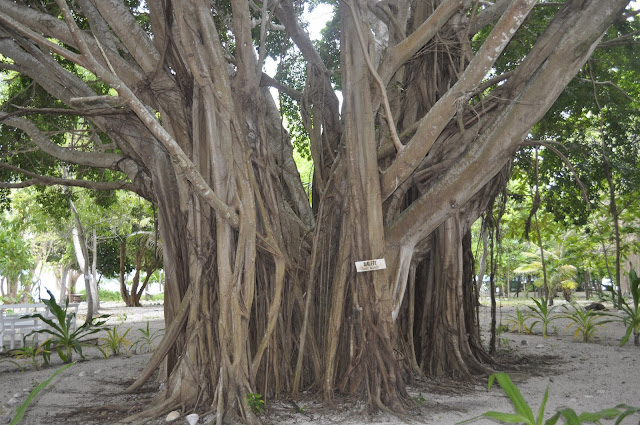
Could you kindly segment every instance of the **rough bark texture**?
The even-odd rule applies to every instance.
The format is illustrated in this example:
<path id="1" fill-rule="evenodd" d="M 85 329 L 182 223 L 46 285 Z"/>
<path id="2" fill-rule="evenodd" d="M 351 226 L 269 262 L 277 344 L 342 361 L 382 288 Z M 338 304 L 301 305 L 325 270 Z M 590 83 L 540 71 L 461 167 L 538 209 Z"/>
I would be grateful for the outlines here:
<path id="1" fill-rule="evenodd" d="M 337 390 L 361 396 L 371 407 L 401 411 L 411 404 L 404 385 L 415 373 L 471 380 L 490 371 L 491 363 L 480 342 L 476 320 L 469 229 L 504 185 L 511 158 L 532 125 L 538 121 L 590 55 L 606 29 L 628 2 L 621 0 L 571 0 L 564 3 L 525 57 L 511 72 L 485 83 L 485 78 L 537 2 L 525 0 L 482 5 L 472 1 L 386 2 L 347 1 L 340 4 L 341 79 L 344 104 L 340 113 L 329 70 L 298 22 L 298 11 L 290 0 L 264 4 L 254 11 L 245 0 L 231 0 L 230 6 L 202 0 L 181 2 L 147 1 L 150 28 L 143 28 L 124 4 L 116 0 L 76 0 L 73 12 L 64 0 L 46 6 L 0 0 L 0 54 L 12 60 L 1 66 L 25 74 L 75 112 L 88 115 L 75 131 L 99 131 L 111 139 L 113 146 L 92 138 L 83 149 L 58 145 L 24 117 L 1 113 L 2 123 L 28 134 L 33 148 L 81 167 L 106 168 L 123 173 L 123 184 L 157 204 L 166 275 L 165 304 L 166 335 L 144 372 L 131 388 L 139 387 L 163 361 L 168 378 L 157 404 L 143 415 L 158 415 L 177 406 L 216 411 L 218 423 L 258 423 L 246 399 L 251 392 L 271 398 L 311 388 L 330 399 Z M 261 84 L 263 42 L 272 25 L 273 13 L 308 65 L 304 92 L 282 88 L 298 101 L 314 162 L 313 205 L 309 205 L 292 158 L 292 147 L 276 105 Z M 59 63 L 61 57 L 84 68 L 118 93 L 106 98 Z M 356 274 L 354 261 L 386 258 L 387 269 Z M 484 25 L 492 25 L 486 40 L 475 52 L 469 40 Z M 58 182 L 19 168 L 35 183 Z M 260 18 L 261 35 L 251 26 Z"/>

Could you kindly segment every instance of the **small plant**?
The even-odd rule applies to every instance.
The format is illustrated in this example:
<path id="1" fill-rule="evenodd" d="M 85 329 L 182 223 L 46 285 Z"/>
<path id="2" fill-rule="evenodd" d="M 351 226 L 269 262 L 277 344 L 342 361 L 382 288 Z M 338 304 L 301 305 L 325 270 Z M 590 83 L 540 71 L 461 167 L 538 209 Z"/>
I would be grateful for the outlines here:
<path id="1" fill-rule="evenodd" d="M 152 332 L 150 328 L 149 320 L 146 323 L 146 329 L 137 329 L 142 335 L 135 341 L 133 345 L 133 349 L 134 353 L 138 352 L 138 348 L 141 352 L 151 352 L 155 349 L 154 342 L 156 339 L 162 337 L 164 333 L 164 329 L 159 329 Z"/>
<path id="2" fill-rule="evenodd" d="M 509 331 L 509 327 L 507 325 L 500 323 L 496 328 L 496 334 L 499 335 L 500 335 Z"/>
<path id="3" fill-rule="evenodd" d="M 19 348 L 14 351 L 14 355 L 17 360 L 24 359 L 32 363 L 32 364 L 36 370 L 40 370 L 40 365 L 38 362 L 38 357 L 42 356 L 44 359 L 46 356 L 45 363 L 48 364 L 49 360 L 48 356 L 50 353 L 50 345 L 48 340 L 36 347 L 34 343 L 35 341 L 35 337 L 32 338 L 32 344 L 30 345 L 26 343 L 26 335 L 23 343 L 23 347 Z"/>
<path id="4" fill-rule="evenodd" d="M 119 334 L 118 329 L 118 325 L 116 325 L 111 329 L 107 329 L 107 337 L 99 339 L 104 342 L 98 348 L 106 359 L 112 354 L 115 356 L 121 355 L 123 350 L 129 352 L 128 348 L 133 344 L 125 338 L 131 329 L 129 327 L 123 334 Z"/>
<path id="5" fill-rule="evenodd" d="M 577 424 L 599 422 L 602 418 L 609 419 L 617 418 L 616 424 L 620 423 L 626 417 L 634 414 L 640 412 L 640 408 L 637 408 L 622 404 L 618 405 L 613 408 L 606 409 L 593 413 L 583 413 L 579 415 L 572 409 L 567 408 L 557 412 L 551 417 L 544 422 L 545 407 L 549 396 L 549 388 L 546 389 L 536 417 L 534 417 L 532 409 L 523 397 L 520 391 L 513 383 L 506 373 L 500 372 L 489 376 L 488 388 L 489 390 L 496 379 L 500 386 L 511 401 L 517 413 L 510 413 L 491 411 L 486 412 L 481 415 L 458 423 L 458 425 L 468 423 L 476 420 L 482 417 L 487 417 L 496 420 L 501 423 L 520 423 L 528 425 L 555 425 L 562 416 L 565 419 L 565 423 L 572 425 Z"/>
<path id="6" fill-rule="evenodd" d="M 612 319 L 602 319 L 606 314 L 592 310 L 584 310 L 578 306 L 572 304 L 573 311 L 562 315 L 562 317 L 569 319 L 572 322 L 565 328 L 565 332 L 569 330 L 571 327 L 575 326 L 574 339 L 577 339 L 580 334 L 582 334 L 583 342 L 589 342 L 597 330 L 598 327 L 605 326 L 606 323 L 613 321 Z M 568 311 L 566 304 L 564 308 Z"/>
<path id="7" fill-rule="evenodd" d="M 82 359 L 84 359 L 80 338 L 100 331 L 106 322 L 99 319 L 106 319 L 109 315 L 101 315 L 89 323 L 85 323 L 73 331 L 72 325 L 75 313 L 67 314 L 68 300 L 66 301 L 64 309 L 57 304 L 54 295 L 47 289 L 50 299 L 42 299 L 42 302 L 47 306 L 54 317 L 51 319 L 44 317 L 41 313 L 23 316 L 23 318 L 37 318 L 44 322 L 47 326 L 46 328 L 31 332 L 28 336 L 34 333 L 48 334 L 52 337 L 48 340 L 50 344 L 48 347 L 54 347 L 61 359 L 65 363 L 71 363 L 74 351 L 79 354 Z"/>
<path id="8" fill-rule="evenodd" d="M 550 322 L 558 318 L 559 317 L 552 317 L 552 313 L 557 306 L 549 307 L 543 299 L 531 298 L 537 306 L 526 306 L 532 311 L 526 316 L 529 318 L 533 318 L 534 320 L 529 327 L 529 331 L 533 332 L 534 327 L 540 322 L 542 326 L 542 333 L 543 337 L 547 338 L 547 329 Z"/>
<path id="9" fill-rule="evenodd" d="M 506 324 L 511 326 L 511 331 L 515 331 L 517 329 L 518 334 L 521 334 L 522 332 L 531 333 L 525 322 L 526 322 L 528 316 L 519 309 L 519 307 L 516 307 L 516 311 L 515 315 L 508 315 L 506 318 Z"/>
<path id="10" fill-rule="evenodd" d="M 265 408 L 265 402 L 262 398 L 262 395 L 258 393 L 248 393 L 247 396 L 249 406 L 256 414 L 260 415 Z"/>
<path id="11" fill-rule="evenodd" d="M 420 391 L 418 395 L 413 397 L 413 399 L 416 404 L 416 405 L 421 406 L 426 402 L 426 400 L 423 396 L 421 392 Z"/>
<path id="12" fill-rule="evenodd" d="M 116 318 L 116 320 L 122 324 L 122 323 L 126 322 L 127 318 L 127 314 L 125 313 L 120 313 Z"/>
<path id="13" fill-rule="evenodd" d="M 21 372 L 24 372 L 24 368 L 18 363 L 12 359 L 8 358 L 0 358 L 0 364 L 5 362 L 10 363 L 14 365 L 19 368 Z"/>
<path id="14" fill-rule="evenodd" d="M 625 345 L 633 332 L 634 338 L 634 345 L 640 346 L 640 277 L 638 277 L 632 266 L 629 274 L 630 282 L 630 286 L 632 297 L 632 305 L 629 305 L 625 299 L 621 299 L 620 302 L 619 307 L 624 316 L 622 320 L 627 327 L 626 332 L 620 343 L 621 346 Z"/>

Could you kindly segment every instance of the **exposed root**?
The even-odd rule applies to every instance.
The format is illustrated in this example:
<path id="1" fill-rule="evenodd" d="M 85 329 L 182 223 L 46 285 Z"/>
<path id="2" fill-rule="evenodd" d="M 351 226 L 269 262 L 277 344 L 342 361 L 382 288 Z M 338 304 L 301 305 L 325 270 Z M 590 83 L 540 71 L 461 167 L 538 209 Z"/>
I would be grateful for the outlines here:
<path id="1" fill-rule="evenodd" d="M 130 387 L 125 390 L 125 393 L 130 393 L 140 388 L 152 375 L 157 368 L 159 366 L 178 337 L 182 328 L 186 322 L 193 291 L 191 286 L 189 286 L 181 303 L 177 314 L 173 322 L 169 325 L 169 329 L 160 343 L 154 352 L 149 362 L 134 383 Z"/>
<path id="2" fill-rule="evenodd" d="M 159 404 L 136 414 L 123 419 L 124 420 L 119 421 L 120 424 L 139 423 L 143 423 L 147 421 L 152 420 L 160 416 L 177 408 L 182 407 L 179 402 L 181 393 L 177 392 L 166 400 Z"/>

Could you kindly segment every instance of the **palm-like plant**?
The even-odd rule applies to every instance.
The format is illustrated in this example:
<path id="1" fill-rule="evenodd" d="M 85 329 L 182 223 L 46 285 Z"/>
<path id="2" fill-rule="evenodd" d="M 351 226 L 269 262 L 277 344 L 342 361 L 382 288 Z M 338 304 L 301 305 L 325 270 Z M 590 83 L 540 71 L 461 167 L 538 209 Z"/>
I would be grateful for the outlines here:
<path id="1" fill-rule="evenodd" d="M 80 338 L 100 331 L 106 322 L 100 319 L 106 319 L 110 315 L 101 315 L 95 318 L 90 322 L 86 322 L 81 326 L 74 330 L 72 325 L 75 313 L 67 313 L 68 303 L 67 299 L 64 308 L 57 304 L 54 295 L 47 289 L 50 299 L 42 299 L 42 301 L 53 315 L 53 319 L 45 317 L 41 313 L 23 316 L 23 318 L 38 318 L 48 326 L 46 328 L 31 332 L 29 335 L 36 333 L 47 334 L 51 336 L 47 341 L 57 352 L 61 359 L 65 363 L 72 363 L 73 350 L 84 359 Z"/>
<path id="2" fill-rule="evenodd" d="M 614 319 L 607 319 L 608 314 L 591 310 L 585 310 L 578 306 L 572 304 L 573 311 L 569 312 L 567 305 L 562 306 L 568 311 L 560 316 L 568 319 L 572 322 L 564 329 L 566 331 L 575 326 L 574 339 L 577 339 L 580 334 L 582 334 L 583 342 L 589 342 L 599 327 L 603 327 L 607 323 L 614 321 Z"/>
<path id="3" fill-rule="evenodd" d="M 552 304 L 553 295 L 557 290 L 561 289 L 565 295 L 565 298 L 570 298 L 571 291 L 578 287 L 578 283 L 574 279 L 578 269 L 573 265 L 568 263 L 569 259 L 565 258 L 565 251 L 562 244 L 558 243 L 553 249 L 544 251 L 545 263 L 547 274 L 546 288 L 551 296 L 550 303 Z M 529 260 L 522 264 L 514 270 L 515 273 L 524 274 L 531 274 L 539 277 L 543 275 L 543 266 L 540 260 L 539 252 L 523 252 L 522 256 Z"/>
<path id="4" fill-rule="evenodd" d="M 511 330 L 514 331 L 517 329 L 517 331 L 520 335 L 523 331 L 530 334 L 530 330 L 528 326 L 527 328 L 526 322 L 528 315 L 526 314 L 517 307 L 516 306 L 516 311 L 515 315 L 508 315 L 506 318 L 506 322 L 508 326 L 511 326 Z"/>
<path id="5" fill-rule="evenodd" d="M 534 327 L 539 323 L 541 323 L 542 329 L 542 333 L 543 337 L 547 338 L 547 329 L 550 322 L 560 317 L 556 316 L 552 316 L 553 311 L 559 306 L 548 306 L 544 299 L 540 299 L 532 298 L 536 306 L 527 306 L 531 311 L 528 315 L 529 318 L 535 319 L 529 327 L 529 329 L 532 333 Z"/>

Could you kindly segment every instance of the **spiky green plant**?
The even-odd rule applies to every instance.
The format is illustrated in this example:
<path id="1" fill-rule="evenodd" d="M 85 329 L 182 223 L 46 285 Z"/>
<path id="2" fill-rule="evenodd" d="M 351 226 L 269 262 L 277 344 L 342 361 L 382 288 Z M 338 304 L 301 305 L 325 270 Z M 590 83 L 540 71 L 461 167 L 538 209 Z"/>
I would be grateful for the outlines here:
<path id="1" fill-rule="evenodd" d="M 98 347 L 98 348 L 106 359 L 111 355 L 116 356 L 121 355 L 124 351 L 129 352 L 129 348 L 133 344 L 125 338 L 131 329 L 129 327 L 122 335 L 118 330 L 119 326 L 115 325 L 112 329 L 107 329 L 107 337 L 103 337 L 98 340 L 102 342 Z"/>
<path id="2" fill-rule="evenodd" d="M 568 312 L 560 316 L 564 318 L 568 319 L 572 322 L 565 328 L 565 332 L 571 328 L 575 326 L 574 337 L 576 340 L 581 334 L 582 336 L 583 342 L 589 342 L 599 327 L 604 327 L 608 323 L 614 321 L 614 319 L 608 318 L 610 315 L 592 310 L 585 310 L 578 306 L 571 304 L 573 311 L 569 311 L 569 308 L 565 305 L 562 307 Z"/>
<path id="3" fill-rule="evenodd" d="M 533 302 L 537 305 L 535 307 L 527 305 L 527 307 L 532 311 L 527 314 L 527 318 L 531 318 L 534 319 L 529 328 L 530 332 L 533 332 L 534 327 L 539 323 L 541 323 L 542 329 L 542 333 L 543 337 L 547 338 L 547 329 L 550 322 L 560 317 L 556 316 L 552 316 L 553 311 L 559 306 L 548 306 L 544 299 L 540 299 L 532 298 Z"/>
<path id="4" fill-rule="evenodd" d="M 54 295 L 47 289 L 50 298 L 41 300 L 48 308 L 53 315 L 52 319 L 45 317 L 39 313 L 24 316 L 21 318 L 37 318 L 44 322 L 48 327 L 30 333 L 27 336 L 37 333 L 50 335 L 49 341 L 52 347 L 55 348 L 63 363 L 71 363 L 73 356 L 73 351 L 79 354 L 82 359 L 84 359 L 80 338 L 98 332 L 103 329 L 102 326 L 106 323 L 106 319 L 110 315 L 101 315 L 95 318 L 90 322 L 86 323 L 74 330 L 72 325 L 75 313 L 67 313 L 68 305 L 68 299 L 64 308 L 57 304 Z"/>
<path id="5" fill-rule="evenodd" d="M 45 359 L 45 363 L 49 364 L 48 363 L 48 356 L 50 352 L 49 347 L 49 340 L 44 341 L 43 343 L 37 346 L 34 344 L 35 340 L 35 337 L 32 338 L 32 344 L 27 344 L 26 341 L 26 335 L 23 341 L 23 347 L 17 348 L 13 353 L 14 357 L 18 360 L 23 359 L 31 363 L 36 370 L 40 370 L 40 364 L 38 363 L 38 359 L 41 355 Z"/>
<path id="6" fill-rule="evenodd" d="M 516 307 L 515 315 L 510 315 L 506 316 L 506 324 L 511 326 L 511 330 L 514 331 L 517 329 L 517 331 L 520 335 L 523 331 L 530 334 L 530 330 L 526 324 L 526 321 L 528 317 L 523 311 L 521 311 L 519 307 Z"/>
<path id="7" fill-rule="evenodd" d="M 547 387 L 544 394 L 536 418 L 531 408 L 522 395 L 520 391 L 511 380 L 506 373 L 500 372 L 489 376 L 488 389 L 492 387 L 493 383 L 497 380 L 500 386 L 511 401 L 515 409 L 516 413 L 509 413 L 492 411 L 488 411 L 479 416 L 460 422 L 457 425 L 471 422 L 483 417 L 487 417 L 495 420 L 501 423 L 514 423 L 530 425 L 555 425 L 561 417 L 564 419 L 566 424 L 573 425 L 587 423 L 600 423 L 600 419 L 610 419 L 617 418 L 616 424 L 619 424 L 625 418 L 636 413 L 640 412 L 640 408 L 633 407 L 623 404 L 618 405 L 613 408 L 606 409 L 592 413 L 585 412 L 579 415 L 572 409 L 567 408 L 557 412 L 551 417 L 545 421 L 544 417 L 546 404 L 549 396 L 549 388 Z"/>
<path id="8" fill-rule="evenodd" d="M 150 325 L 147 320 L 145 329 L 137 329 L 142 335 L 134 342 L 133 347 L 134 352 L 138 351 L 143 352 L 146 350 L 150 352 L 154 350 L 154 341 L 158 338 L 162 337 L 164 333 L 164 329 L 160 329 L 153 331 L 150 330 Z"/>

